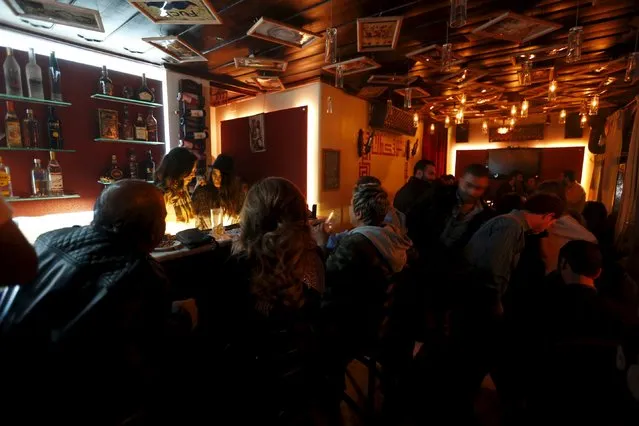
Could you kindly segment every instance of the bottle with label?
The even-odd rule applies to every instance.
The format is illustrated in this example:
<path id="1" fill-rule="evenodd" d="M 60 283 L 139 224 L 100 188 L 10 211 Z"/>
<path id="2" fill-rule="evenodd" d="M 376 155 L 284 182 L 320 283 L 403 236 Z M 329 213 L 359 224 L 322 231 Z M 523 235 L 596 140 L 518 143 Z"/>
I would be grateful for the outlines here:
<path id="1" fill-rule="evenodd" d="M 123 139 L 128 140 L 134 140 L 135 138 L 133 125 L 132 124 L 129 117 L 128 107 L 125 104 L 124 109 L 124 118 L 122 126 L 122 135 Z"/>
<path id="2" fill-rule="evenodd" d="M 110 167 L 107 176 L 116 181 L 121 180 L 124 176 L 124 174 L 121 168 L 118 167 L 116 155 L 112 155 L 111 161 L 111 165 Z"/>
<path id="3" fill-rule="evenodd" d="M 138 89 L 137 94 L 137 98 L 140 100 L 148 102 L 153 102 L 155 101 L 155 97 L 154 93 L 150 90 L 147 84 L 147 82 L 145 74 L 143 74 L 142 77 L 142 84 L 140 88 Z"/>
<path id="4" fill-rule="evenodd" d="M 31 171 L 32 195 L 38 197 L 47 196 L 48 192 L 49 185 L 48 178 L 48 174 L 46 170 L 42 168 L 40 159 L 34 158 L 34 166 Z"/>
<path id="5" fill-rule="evenodd" d="M 147 140 L 149 141 L 158 142 L 158 124 L 156 119 L 153 115 L 153 111 L 151 108 L 146 118 Z"/>
<path id="6" fill-rule="evenodd" d="M 40 148 L 39 127 L 39 122 L 35 118 L 31 109 L 26 109 L 26 116 L 22 122 L 22 143 L 25 148 Z"/>
<path id="7" fill-rule="evenodd" d="M 13 197 L 10 168 L 3 163 L 2 157 L 0 157 L 0 195 L 6 198 L 9 197 Z"/>
<path id="8" fill-rule="evenodd" d="M 132 179 L 138 179 L 138 167 L 136 155 L 134 149 L 133 150 L 132 148 L 128 150 L 128 158 L 129 162 L 128 164 L 129 178 Z"/>
<path id="9" fill-rule="evenodd" d="M 155 178 L 155 168 L 156 168 L 154 160 L 153 161 L 152 151 L 148 149 L 147 153 L 147 157 L 142 164 L 142 171 L 144 175 L 143 178 L 148 182 L 153 182 Z"/>
<path id="10" fill-rule="evenodd" d="M 184 118 L 201 118 L 206 116 L 206 111 L 202 109 L 189 109 L 191 110 L 186 110 L 183 115 Z"/>
<path id="11" fill-rule="evenodd" d="M 17 148 L 22 147 L 21 124 L 19 120 L 15 111 L 14 104 L 12 101 L 7 101 L 6 104 L 7 108 L 7 112 L 5 116 L 5 125 L 6 141 L 7 147 L 12 148 Z"/>
<path id="12" fill-rule="evenodd" d="M 32 98 L 44 99 L 44 94 L 42 74 L 41 67 L 37 65 L 36 61 L 36 57 L 33 48 L 29 48 L 29 61 L 26 65 L 25 70 L 27 80 L 28 96 Z"/>
<path id="13" fill-rule="evenodd" d="M 63 140 L 61 126 L 61 122 L 56 115 L 54 106 L 49 106 L 49 115 L 47 125 L 48 130 L 49 148 L 52 149 L 63 149 Z"/>
<path id="14" fill-rule="evenodd" d="M 48 180 L 49 186 L 49 192 L 48 190 L 50 196 L 64 196 L 64 191 L 62 170 L 60 165 L 56 158 L 56 153 L 51 150 L 49 163 L 47 169 Z"/>
<path id="15" fill-rule="evenodd" d="M 17 96 L 23 96 L 21 72 L 19 65 L 13 54 L 13 49 L 6 47 L 7 56 L 3 65 L 6 94 Z"/>
<path id="16" fill-rule="evenodd" d="M 191 132 L 190 131 L 185 133 L 185 139 L 197 140 L 206 139 L 208 135 L 207 131 Z"/>
<path id="17" fill-rule="evenodd" d="M 148 140 L 148 136 L 147 131 L 145 120 L 143 118 L 141 113 L 138 113 L 137 120 L 136 118 L 135 125 L 135 139 L 138 140 L 142 141 L 146 141 Z"/>
<path id="18" fill-rule="evenodd" d="M 111 79 L 109 78 L 108 73 L 106 66 L 102 66 L 102 73 L 98 83 L 98 93 L 106 95 L 113 96 L 113 84 Z"/>
<path id="19" fill-rule="evenodd" d="M 58 101 L 63 101 L 61 90 L 61 74 L 56 57 L 54 51 L 50 52 L 49 67 L 49 76 L 51 91 L 51 100 Z"/>

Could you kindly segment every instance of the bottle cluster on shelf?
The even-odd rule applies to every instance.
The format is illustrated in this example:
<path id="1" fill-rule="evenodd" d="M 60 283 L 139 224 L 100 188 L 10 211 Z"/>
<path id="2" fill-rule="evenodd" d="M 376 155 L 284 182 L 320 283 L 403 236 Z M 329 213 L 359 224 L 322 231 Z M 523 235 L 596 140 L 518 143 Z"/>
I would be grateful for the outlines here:
<path id="1" fill-rule="evenodd" d="M 198 173 L 204 174 L 206 167 L 206 140 L 209 134 L 206 123 L 205 98 L 202 94 L 202 86 L 194 81 L 189 79 L 179 79 L 178 108 L 176 112 L 179 118 L 179 132 L 180 146 L 185 147 L 195 154 L 198 159 Z"/>
<path id="2" fill-rule="evenodd" d="M 140 86 L 134 93 L 133 89 L 126 85 L 122 87 L 121 97 L 127 99 L 133 99 L 145 102 L 149 102 L 151 103 L 155 102 L 155 95 L 153 90 L 149 88 L 145 74 L 142 74 L 142 81 Z M 109 78 L 107 67 L 103 65 L 101 75 L 98 80 L 98 94 L 109 96 L 118 96 L 115 92 L 115 87 L 110 77 Z"/>
<path id="3" fill-rule="evenodd" d="M 6 47 L 7 56 L 3 65 L 5 88 L 5 93 L 13 96 L 24 97 L 22 74 L 22 70 L 13 53 L 13 49 Z M 28 97 L 38 99 L 45 99 L 42 71 L 40 66 L 37 65 L 35 54 L 33 49 L 29 49 L 29 59 L 25 66 L 24 70 L 27 84 L 27 93 Z M 50 100 L 61 102 L 63 101 L 61 89 L 61 72 L 54 52 L 52 51 L 49 57 L 49 62 L 48 73 L 50 85 Z"/>
<path id="4" fill-rule="evenodd" d="M 64 146 L 64 142 L 62 134 L 62 125 L 61 120 L 57 117 L 54 106 L 49 106 L 46 124 L 46 138 L 41 136 L 40 127 L 40 123 L 32 109 L 26 109 L 24 117 L 21 121 L 17 114 L 13 101 L 6 101 L 5 128 L 6 137 L 0 141 L 0 147 L 13 148 L 25 148 L 42 149 L 61 150 Z"/>
<path id="5" fill-rule="evenodd" d="M 34 165 L 31 171 L 31 197 L 59 197 L 64 196 L 64 187 L 62 169 L 56 157 L 56 152 L 49 152 L 50 157 L 46 169 L 39 158 L 34 158 Z M 14 196 L 10 168 L 3 161 L 2 157 L 0 157 L 0 195 L 7 198 L 11 198 Z"/>
<path id="6" fill-rule="evenodd" d="M 151 108 L 145 118 L 142 113 L 138 112 L 135 120 L 131 119 L 128 108 L 125 104 L 123 114 L 123 121 L 119 120 L 119 112 L 115 110 L 105 109 L 98 109 L 99 138 L 105 139 L 138 141 L 153 142 L 158 142 L 158 123 Z"/>
<path id="7" fill-rule="evenodd" d="M 127 156 L 127 163 L 124 169 L 118 164 L 118 159 L 114 153 L 111 157 L 111 164 L 105 171 L 104 175 L 99 178 L 98 182 L 106 185 L 111 184 L 123 179 L 127 179 L 144 180 L 148 182 L 154 181 L 155 171 L 155 163 L 151 150 L 146 151 L 146 158 L 142 161 L 138 162 L 135 150 L 129 148 Z"/>

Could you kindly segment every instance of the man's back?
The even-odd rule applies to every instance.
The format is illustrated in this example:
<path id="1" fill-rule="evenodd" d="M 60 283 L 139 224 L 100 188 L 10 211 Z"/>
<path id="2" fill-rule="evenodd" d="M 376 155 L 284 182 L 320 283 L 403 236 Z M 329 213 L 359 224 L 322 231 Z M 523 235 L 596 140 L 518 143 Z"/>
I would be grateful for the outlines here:
<path id="1" fill-rule="evenodd" d="M 419 198 L 432 188 L 432 185 L 426 181 L 412 176 L 400 189 L 396 194 L 393 203 L 393 207 L 405 214 L 408 214 Z"/>

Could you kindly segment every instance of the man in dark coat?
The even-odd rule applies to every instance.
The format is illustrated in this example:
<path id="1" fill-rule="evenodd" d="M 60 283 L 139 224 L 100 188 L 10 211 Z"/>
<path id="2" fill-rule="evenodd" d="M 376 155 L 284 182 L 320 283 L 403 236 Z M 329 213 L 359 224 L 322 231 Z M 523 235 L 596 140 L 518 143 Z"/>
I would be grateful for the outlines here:
<path id="1" fill-rule="evenodd" d="M 432 188 L 436 179 L 436 168 L 434 162 L 427 160 L 419 160 L 414 167 L 414 172 L 413 176 L 409 178 L 408 182 L 396 193 L 393 204 L 394 208 L 407 215 L 411 209 L 419 199 L 421 197 Z"/>

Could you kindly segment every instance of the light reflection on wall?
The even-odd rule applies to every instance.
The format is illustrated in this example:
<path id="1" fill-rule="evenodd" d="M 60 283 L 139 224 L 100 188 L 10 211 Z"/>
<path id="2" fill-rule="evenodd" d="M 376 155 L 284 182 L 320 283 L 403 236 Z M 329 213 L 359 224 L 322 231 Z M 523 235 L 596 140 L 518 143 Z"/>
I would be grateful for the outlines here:
<path id="1" fill-rule="evenodd" d="M 32 217 L 15 217 L 14 221 L 18 226 L 29 242 L 33 244 L 39 235 L 54 230 L 78 225 L 81 226 L 89 225 L 93 219 L 93 211 L 83 211 L 79 212 L 54 214 Z"/>

